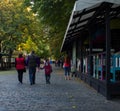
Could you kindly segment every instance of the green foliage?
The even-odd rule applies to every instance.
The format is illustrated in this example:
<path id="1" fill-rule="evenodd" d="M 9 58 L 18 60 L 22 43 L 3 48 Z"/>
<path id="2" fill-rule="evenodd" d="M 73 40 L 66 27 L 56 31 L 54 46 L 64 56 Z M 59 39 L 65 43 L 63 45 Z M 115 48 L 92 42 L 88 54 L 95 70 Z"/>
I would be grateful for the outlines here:
<path id="1" fill-rule="evenodd" d="M 13 50 L 11 51 L 15 50 L 16 46 L 21 42 L 22 42 L 22 39 L 21 38 L 23 33 L 23 29 L 21 29 L 21 25 L 22 27 L 27 21 L 27 19 L 23 10 L 25 9 L 22 6 L 22 1 L 20 2 L 16 2 L 16 0 L 14 0 L 6 1 L 2 0 L 2 2 L 0 2 L 0 16 L 1 14 L 0 21 L 0 32 L 1 32 L 0 36 L 1 44 L 0 46 L 2 46 L 1 49 L 1 51 L 6 51 Z"/>
<path id="2" fill-rule="evenodd" d="M 1 45 L 0 50 L 3 52 L 5 52 L 9 53 L 9 51 L 12 52 L 15 50 L 22 51 L 27 51 L 28 53 L 32 50 L 34 50 L 39 54 L 37 55 L 43 56 L 45 55 L 46 56 L 50 55 L 48 50 L 50 49 L 46 48 L 43 47 L 46 47 L 42 38 L 42 36 L 41 38 L 43 32 L 41 28 L 42 28 L 42 24 L 41 26 L 39 19 L 37 19 L 37 16 L 32 12 L 30 7 L 28 7 L 30 4 L 26 6 L 27 5 L 23 4 L 25 0 L 19 0 L 19 3 L 18 0 L 9 0 L 7 1 L 1 0 L 0 5 L 0 47 Z"/>
<path id="3" fill-rule="evenodd" d="M 71 13 L 74 5 L 74 2 L 77 0 L 34 0 L 34 4 L 32 8 L 33 12 L 38 14 L 39 19 L 42 24 L 44 25 L 44 29 L 42 30 L 46 30 L 47 29 L 46 35 L 44 36 L 46 36 L 46 40 L 49 44 L 52 52 L 52 54 L 54 54 L 56 58 L 61 56 L 60 49 L 62 42 L 66 29 Z"/>
<path id="4" fill-rule="evenodd" d="M 0 50 L 7 52 L 5 51 L 23 50 L 27 50 L 27 52 L 31 51 L 33 48 L 40 56 L 45 57 L 47 57 L 53 55 L 56 57 L 54 58 L 58 58 L 61 56 L 60 49 L 61 45 L 68 22 L 69 18 L 71 14 L 72 10 L 75 0 L 34 0 L 34 4 L 29 3 L 32 0 L 1 0 L 0 5 Z"/>

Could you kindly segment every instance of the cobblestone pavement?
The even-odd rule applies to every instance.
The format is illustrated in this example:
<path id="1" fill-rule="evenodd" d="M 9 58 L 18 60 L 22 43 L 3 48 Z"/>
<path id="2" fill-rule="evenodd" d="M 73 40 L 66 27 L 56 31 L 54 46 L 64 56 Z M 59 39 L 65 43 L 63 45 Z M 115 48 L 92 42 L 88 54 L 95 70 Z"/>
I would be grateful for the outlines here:
<path id="1" fill-rule="evenodd" d="M 36 84 L 31 86 L 29 83 L 28 72 L 24 74 L 23 84 L 18 84 L 17 78 L 17 74 L 16 70 L 8 71 L 0 71 L 0 111 L 120 111 L 120 99 L 119 99 L 108 101 L 105 97 L 98 93 L 93 89 L 83 82 L 74 78 L 71 79 L 73 80 L 64 80 L 63 72 L 64 71 L 59 68 L 54 68 L 52 74 L 51 80 L 51 84 L 46 84 L 43 70 L 39 72 L 37 72 L 36 77 Z"/>

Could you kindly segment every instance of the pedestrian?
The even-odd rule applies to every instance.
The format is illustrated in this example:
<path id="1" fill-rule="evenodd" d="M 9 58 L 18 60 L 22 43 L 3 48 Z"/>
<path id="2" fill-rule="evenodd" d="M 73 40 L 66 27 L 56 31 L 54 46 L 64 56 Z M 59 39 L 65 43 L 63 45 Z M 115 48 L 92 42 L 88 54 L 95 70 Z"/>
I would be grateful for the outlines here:
<path id="1" fill-rule="evenodd" d="M 66 80 L 70 80 L 70 67 L 71 67 L 70 63 L 70 59 L 67 55 L 64 60 L 63 66 L 65 73 L 64 71 L 65 79 Z"/>
<path id="2" fill-rule="evenodd" d="M 46 84 L 50 84 L 50 80 L 52 71 L 52 65 L 51 67 L 50 63 L 48 59 L 46 59 L 44 65 L 41 69 L 44 69 L 45 70 L 45 74 Z"/>
<path id="3" fill-rule="evenodd" d="M 31 85 L 35 84 L 36 72 L 36 68 L 39 69 L 40 63 L 40 61 L 37 56 L 36 56 L 34 51 L 32 51 L 30 55 L 28 55 L 27 59 L 27 63 L 29 72 L 29 76 L 30 84 Z"/>
<path id="4" fill-rule="evenodd" d="M 18 79 L 19 83 L 21 83 L 22 85 L 23 81 L 23 74 L 26 68 L 26 65 L 25 58 L 24 58 L 22 53 L 20 53 L 16 59 L 15 57 L 15 66 L 18 73 Z"/>

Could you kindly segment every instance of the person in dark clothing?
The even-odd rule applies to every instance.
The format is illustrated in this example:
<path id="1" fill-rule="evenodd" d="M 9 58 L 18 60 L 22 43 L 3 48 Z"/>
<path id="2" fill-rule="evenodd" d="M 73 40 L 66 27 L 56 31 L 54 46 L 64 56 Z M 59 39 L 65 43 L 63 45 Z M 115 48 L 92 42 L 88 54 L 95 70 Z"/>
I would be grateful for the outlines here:
<path id="1" fill-rule="evenodd" d="M 40 62 L 40 61 L 37 56 L 36 56 L 34 51 L 32 51 L 30 55 L 29 55 L 27 59 L 27 63 L 29 71 L 29 75 L 30 85 L 31 85 L 35 84 L 35 80 L 36 70 L 37 66 L 39 70 Z"/>
<path id="2" fill-rule="evenodd" d="M 18 80 L 22 85 L 23 79 L 23 73 L 25 68 L 26 62 L 25 64 L 25 59 L 22 55 L 22 54 L 23 53 L 19 54 L 18 58 L 15 59 L 15 66 L 18 73 Z"/>

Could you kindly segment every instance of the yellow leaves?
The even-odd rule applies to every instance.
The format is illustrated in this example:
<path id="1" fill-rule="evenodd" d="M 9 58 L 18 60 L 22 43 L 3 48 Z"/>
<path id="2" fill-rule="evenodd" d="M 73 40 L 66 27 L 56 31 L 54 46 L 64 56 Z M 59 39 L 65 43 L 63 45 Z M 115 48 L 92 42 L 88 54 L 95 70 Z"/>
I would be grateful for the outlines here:
<path id="1" fill-rule="evenodd" d="M 74 105 L 71 107 L 74 109 L 77 107 Z"/>
<path id="2" fill-rule="evenodd" d="M 72 95 L 68 98 L 73 99 L 73 96 Z"/>
<path id="3" fill-rule="evenodd" d="M 16 19 L 20 17 L 20 14 L 16 13 L 14 16 Z"/>
<path id="4" fill-rule="evenodd" d="M 24 33 L 28 34 L 26 33 L 28 33 L 28 29 L 26 27 L 24 30 Z"/>
<path id="5" fill-rule="evenodd" d="M 69 97 L 71 103 L 74 103 L 74 97 L 75 96 L 71 95 Z M 76 109 L 78 107 L 75 105 L 70 106 L 74 109 Z"/>
<path id="6" fill-rule="evenodd" d="M 27 7 L 27 10 L 28 12 L 32 10 L 31 9 L 30 7 Z"/>

